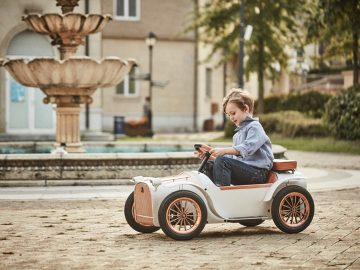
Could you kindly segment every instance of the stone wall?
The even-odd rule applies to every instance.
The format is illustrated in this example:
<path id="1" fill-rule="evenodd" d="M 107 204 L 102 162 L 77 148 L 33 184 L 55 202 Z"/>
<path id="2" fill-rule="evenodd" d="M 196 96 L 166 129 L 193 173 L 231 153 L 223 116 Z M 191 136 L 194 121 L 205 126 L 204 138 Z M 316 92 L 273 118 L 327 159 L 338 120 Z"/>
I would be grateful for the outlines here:
<path id="1" fill-rule="evenodd" d="M 190 152 L 177 153 L 145 153 L 139 154 L 135 153 L 109 154 L 68 154 L 64 155 L 44 154 L 10 155 L 0 155 L 0 187 L 2 181 L 8 182 L 21 180 L 25 181 L 40 180 L 44 181 L 51 180 L 119 180 L 121 179 L 128 180 L 137 175 L 158 177 L 174 175 L 186 170 L 196 170 L 199 166 L 200 161 Z"/>

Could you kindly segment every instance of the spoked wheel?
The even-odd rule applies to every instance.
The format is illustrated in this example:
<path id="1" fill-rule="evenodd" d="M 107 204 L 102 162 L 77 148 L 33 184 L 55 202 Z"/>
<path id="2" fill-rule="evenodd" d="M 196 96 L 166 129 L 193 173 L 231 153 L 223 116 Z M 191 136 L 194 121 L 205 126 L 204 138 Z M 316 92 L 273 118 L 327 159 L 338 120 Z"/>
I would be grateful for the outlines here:
<path id="1" fill-rule="evenodd" d="M 134 197 L 134 192 L 132 192 L 127 199 L 125 203 L 124 211 L 126 220 L 130 227 L 137 231 L 141 233 L 152 233 L 160 229 L 159 227 L 152 226 L 140 224 L 141 223 L 136 222 L 135 217 Z"/>
<path id="2" fill-rule="evenodd" d="M 239 221 L 240 224 L 247 227 L 254 227 L 259 225 L 263 223 L 265 221 L 262 219 L 254 219 L 250 220 L 245 220 Z"/>
<path id="3" fill-rule="evenodd" d="M 206 224 L 207 218 L 207 209 L 204 202 L 199 196 L 192 192 L 186 191 L 179 191 L 171 194 L 163 201 L 159 209 L 159 220 L 160 226 L 166 235 L 176 240 L 189 240 L 200 234 Z"/>
<path id="4" fill-rule="evenodd" d="M 314 203 L 312 198 L 309 192 L 303 188 L 298 186 L 289 186 L 284 188 L 276 195 L 272 204 L 272 217 L 277 227 L 284 232 L 289 233 L 297 233 L 302 231 L 307 228 L 310 224 L 313 218 L 314 214 Z"/>

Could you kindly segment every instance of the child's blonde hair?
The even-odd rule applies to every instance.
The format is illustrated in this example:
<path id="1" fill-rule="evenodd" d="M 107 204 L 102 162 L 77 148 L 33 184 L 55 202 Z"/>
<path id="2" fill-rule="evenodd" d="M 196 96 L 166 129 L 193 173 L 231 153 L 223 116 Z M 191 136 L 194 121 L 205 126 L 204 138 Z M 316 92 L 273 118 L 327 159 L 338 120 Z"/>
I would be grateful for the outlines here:
<path id="1" fill-rule="evenodd" d="M 246 104 L 249 108 L 249 113 L 253 114 L 254 104 L 254 100 L 248 91 L 238 88 L 232 88 L 229 93 L 224 97 L 222 105 L 223 105 L 223 110 L 225 114 L 226 112 L 226 107 L 229 102 L 235 104 L 243 111 L 247 110 L 246 109 Z"/>

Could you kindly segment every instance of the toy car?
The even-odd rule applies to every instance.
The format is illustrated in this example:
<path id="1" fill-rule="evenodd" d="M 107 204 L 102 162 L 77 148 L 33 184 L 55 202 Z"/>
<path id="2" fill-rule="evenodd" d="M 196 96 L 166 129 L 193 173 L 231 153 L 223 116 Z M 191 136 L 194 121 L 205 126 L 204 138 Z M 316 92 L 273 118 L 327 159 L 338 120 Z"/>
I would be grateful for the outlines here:
<path id="1" fill-rule="evenodd" d="M 126 201 L 124 210 L 126 219 L 129 225 L 135 230 L 142 233 L 153 233 L 161 228 L 166 235 L 176 240 L 189 240 L 199 235 L 206 223 L 216 223 L 229 222 L 251 227 L 259 225 L 267 219 L 272 219 L 278 228 L 285 233 L 299 233 L 308 227 L 312 220 L 314 213 L 314 203 L 310 194 L 306 189 L 306 183 L 302 174 L 296 171 L 297 162 L 292 160 L 275 160 L 266 183 L 259 184 L 217 187 L 203 172 L 204 166 L 211 156 L 206 150 L 205 154 L 198 171 L 187 171 L 175 176 L 159 178 L 138 176 L 133 178 L 135 185 L 134 191 L 129 196 Z M 204 150 L 207 146 L 195 145 L 195 148 Z"/>

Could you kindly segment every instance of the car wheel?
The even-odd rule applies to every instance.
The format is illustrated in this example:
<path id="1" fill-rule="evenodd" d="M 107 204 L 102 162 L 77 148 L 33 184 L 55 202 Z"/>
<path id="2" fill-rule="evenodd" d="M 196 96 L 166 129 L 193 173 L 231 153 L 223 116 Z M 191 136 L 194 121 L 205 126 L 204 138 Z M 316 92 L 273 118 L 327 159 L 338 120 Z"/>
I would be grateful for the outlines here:
<path id="1" fill-rule="evenodd" d="M 262 219 L 253 219 L 251 220 L 245 220 L 239 221 L 240 224 L 247 227 L 254 227 L 259 225 L 265 221 Z"/>
<path id="2" fill-rule="evenodd" d="M 307 228 L 310 224 L 313 218 L 314 214 L 314 203 L 312 198 L 309 192 L 305 189 L 299 186 L 288 186 L 279 191 L 276 195 L 273 201 L 271 209 L 272 213 L 272 217 L 275 224 L 279 229 L 286 233 L 298 233 L 302 231 Z"/>
<path id="3" fill-rule="evenodd" d="M 126 220 L 127 222 L 130 226 L 132 228 L 136 231 L 142 233 L 152 233 L 159 230 L 160 228 L 158 227 L 146 225 L 141 224 L 137 222 L 136 221 L 134 217 L 135 212 L 134 201 L 134 192 L 132 192 L 128 197 L 125 203 L 124 211 Z"/>
<path id="4" fill-rule="evenodd" d="M 207 209 L 205 204 L 201 198 L 195 193 L 188 191 L 178 191 L 167 196 L 160 206 L 158 215 L 160 226 L 166 235 L 176 240 L 189 240 L 199 235 L 203 229 L 207 221 Z"/>

